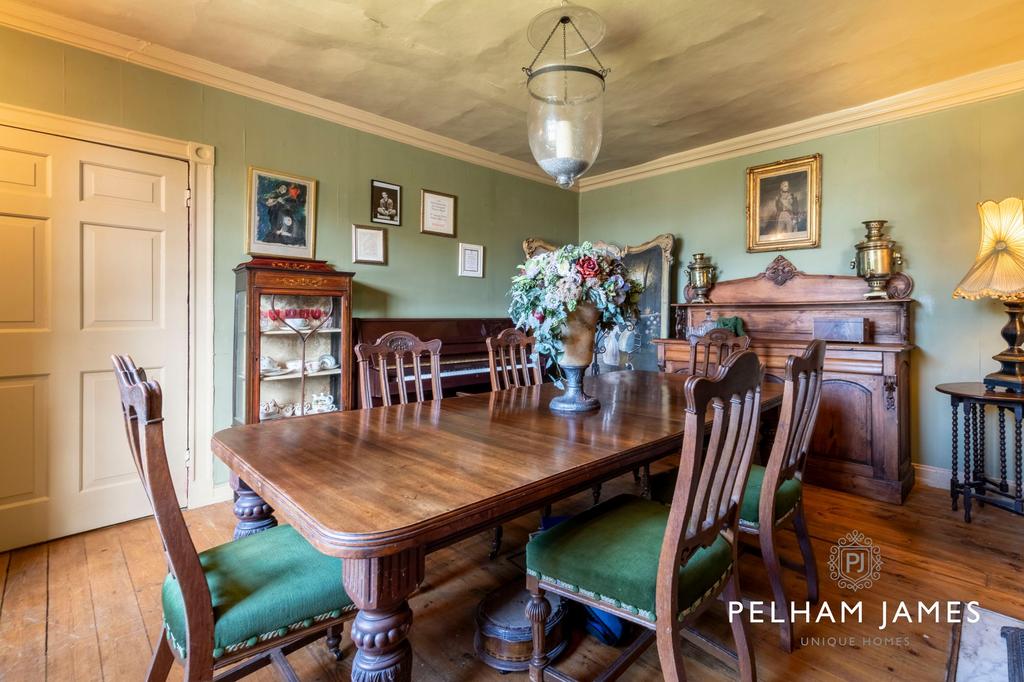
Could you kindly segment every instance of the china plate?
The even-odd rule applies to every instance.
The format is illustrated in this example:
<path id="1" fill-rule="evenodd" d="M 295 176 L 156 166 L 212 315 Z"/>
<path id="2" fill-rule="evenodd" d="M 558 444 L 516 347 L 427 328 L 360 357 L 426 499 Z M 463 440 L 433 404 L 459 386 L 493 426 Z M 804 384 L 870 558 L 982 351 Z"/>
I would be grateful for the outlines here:
<path id="1" fill-rule="evenodd" d="M 275 370 L 261 370 L 261 377 L 277 376 L 288 373 L 294 371 L 286 368 L 280 368 Z"/>

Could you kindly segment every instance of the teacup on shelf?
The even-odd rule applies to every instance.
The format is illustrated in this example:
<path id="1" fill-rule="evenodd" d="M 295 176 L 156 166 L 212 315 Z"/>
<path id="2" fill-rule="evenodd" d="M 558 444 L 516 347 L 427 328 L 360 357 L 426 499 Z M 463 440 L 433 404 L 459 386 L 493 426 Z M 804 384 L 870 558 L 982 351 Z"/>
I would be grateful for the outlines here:
<path id="1" fill-rule="evenodd" d="M 297 359 L 296 359 L 286 361 L 286 368 L 291 371 L 299 371 L 303 365 L 302 361 Z"/>
<path id="2" fill-rule="evenodd" d="M 260 356 L 260 368 L 262 372 L 271 371 L 279 369 L 279 363 L 270 356 Z"/>
<path id="3" fill-rule="evenodd" d="M 329 354 L 324 354 L 320 356 L 319 361 L 320 368 L 326 370 L 337 368 L 339 364 L 337 360 L 333 355 Z"/>
<path id="4" fill-rule="evenodd" d="M 260 419 L 262 420 L 274 418 L 280 415 L 282 408 L 283 407 L 274 400 L 260 404 Z"/>
<path id="5" fill-rule="evenodd" d="M 320 370 L 321 364 L 319 360 L 310 360 L 305 363 L 306 374 L 311 374 Z"/>

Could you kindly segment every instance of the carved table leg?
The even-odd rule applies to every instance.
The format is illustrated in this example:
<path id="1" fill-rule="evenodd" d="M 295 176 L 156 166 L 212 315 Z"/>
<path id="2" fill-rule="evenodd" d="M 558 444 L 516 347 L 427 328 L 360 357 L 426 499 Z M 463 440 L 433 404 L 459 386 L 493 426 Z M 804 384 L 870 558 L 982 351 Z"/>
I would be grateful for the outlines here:
<path id="1" fill-rule="evenodd" d="M 243 481 L 232 472 L 230 482 L 234 492 L 234 504 L 233 511 L 238 521 L 235 528 L 233 538 L 237 539 L 263 531 L 278 525 L 277 519 L 273 515 L 273 508 L 269 505 Z"/>
<path id="2" fill-rule="evenodd" d="M 407 682 L 411 679 L 412 649 L 407 637 L 412 621 L 412 614 L 407 599 L 423 579 L 424 569 L 424 553 L 421 547 L 382 557 L 365 559 L 343 559 L 343 578 L 346 591 L 360 609 L 350 629 L 352 640 L 358 650 L 352 662 L 351 679 L 355 682 Z"/>

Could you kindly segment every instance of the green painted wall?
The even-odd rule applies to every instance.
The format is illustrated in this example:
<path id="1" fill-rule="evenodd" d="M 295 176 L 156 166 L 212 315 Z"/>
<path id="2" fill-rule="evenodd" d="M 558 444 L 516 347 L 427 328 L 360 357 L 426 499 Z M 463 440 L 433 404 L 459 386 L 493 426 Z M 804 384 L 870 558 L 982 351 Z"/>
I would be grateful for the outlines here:
<path id="1" fill-rule="evenodd" d="M 685 265 L 693 251 L 707 251 L 719 266 L 722 280 L 758 274 L 777 254 L 747 254 L 745 248 L 745 169 L 752 165 L 818 152 L 823 155 L 822 242 L 819 249 L 785 251 L 785 256 L 808 273 L 848 274 L 854 244 L 864 236 L 861 221 L 880 217 L 891 221 L 890 235 L 902 246 L 908 272 L 916 282 L 913 339 L 918 346 L 912 361 L 912 435 L 914 462 L 949 467 L 949 403 L 932 390 L 936 384 L 956 380 L 976 380 L 996 367 L 989 357 L 1003 348 L 998 332 L 1004 320 L 999 303 L 952 300 L 951 293 L 970 265 L 977 248 L 980 229 L 975 206 L 978 201 L 1024 193 L 1024 95 L 1016 95 L 715 163 L 581 194 L 579 238 L 635 244 L 662 232 L 672 233 L 682 242 L 676 260 Z M 682 283 L 686 272 L 679 268 L 675 284 Z"/>
<path id="2" fill-rule="evenodd" d="M 508 278 L 522 258 L 521 241 L 528 236 L 542 236 L 557 242 L 574 241 L 578 231 L 577 194 L 439 155 L 209 87 L 9 29 L 0 29 L 0 101 L 174 138 L 211 144 L 216 147 L 215 246 L 215 428 L 230 424 L 233 267 L 243 260 L 246 167 L 251 164 L 319 179 L 317 253 L 340 269 L 355 271 L 354 314 L 372 316 L 484 316 L 505 314 Z M 369 223 L 369 184 L 372 177 L 403 185 L 403 225 L 388 228 L 388 267 L 351 264 L 351 223 Z M 459 196 L 458 240 L 419 234 L 419 191 L 423 186 Z M 485 245 L 485 278 L 457 278 L 458 241 Z"/>

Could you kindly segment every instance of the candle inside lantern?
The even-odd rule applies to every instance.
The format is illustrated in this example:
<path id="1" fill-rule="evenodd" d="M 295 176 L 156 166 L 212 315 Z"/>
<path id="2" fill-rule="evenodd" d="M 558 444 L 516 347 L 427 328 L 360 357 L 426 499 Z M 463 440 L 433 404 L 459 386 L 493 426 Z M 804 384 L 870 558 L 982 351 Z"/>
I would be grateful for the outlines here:
<path id="1" fill-rule="evenodd" d="M 555 156 L 558 158 L 569 158 L 573 157 L 573 129 L 570 121 L 566 120 L 560 120 L 556 122 L 555 139 Z"/>

